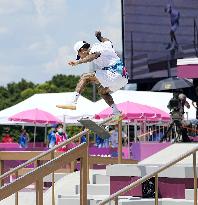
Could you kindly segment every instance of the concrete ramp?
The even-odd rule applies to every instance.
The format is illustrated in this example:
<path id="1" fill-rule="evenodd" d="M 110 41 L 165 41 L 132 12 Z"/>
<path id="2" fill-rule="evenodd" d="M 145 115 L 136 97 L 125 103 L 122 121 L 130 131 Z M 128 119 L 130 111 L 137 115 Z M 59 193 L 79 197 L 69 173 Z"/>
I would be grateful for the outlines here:
<path id="1" fill-rule="evenodd" d="M 151 156 L 145 159 L 138 163 L 138 165 L 147 165 L 147 166 L 151 165 L 156 166 L 160 166 L 166 164 L 171 161 L 175 159 L 181 155 L 184 154 L 189 151 L 196 147 L 198 147 L 198 143 L 175 143 Z M 192 165 L 193 159 L 192 155 L 177 163 L 177 165 L 184 165 L 182 166 L 188 165 Z M 198 163 L 198 152 L 197 154 L 197 165 Z"/>

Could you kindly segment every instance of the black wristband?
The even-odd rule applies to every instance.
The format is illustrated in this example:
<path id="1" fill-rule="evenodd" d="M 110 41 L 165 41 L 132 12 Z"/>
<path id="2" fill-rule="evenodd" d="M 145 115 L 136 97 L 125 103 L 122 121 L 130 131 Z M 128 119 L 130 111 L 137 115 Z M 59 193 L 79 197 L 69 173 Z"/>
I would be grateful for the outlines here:
<path id="1" fill-rule="evenodd" d="M 97 34 L 96 37 L 100 42 L 102 42 L 102 38 L 101 34 Z"/>

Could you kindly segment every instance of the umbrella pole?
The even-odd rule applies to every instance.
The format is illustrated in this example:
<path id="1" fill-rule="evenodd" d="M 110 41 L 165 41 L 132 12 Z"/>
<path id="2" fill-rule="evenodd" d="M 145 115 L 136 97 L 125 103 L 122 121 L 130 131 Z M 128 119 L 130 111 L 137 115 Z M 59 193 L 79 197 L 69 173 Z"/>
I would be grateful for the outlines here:
<path id="1" fill-rule="evenodd" d="M 44 143 L 46 146 L 47 140 L 47 123 L 45 126 L 45 132 Z"/>
<path id="2" fill-rule="evenodd" d="M 164 134 L 164 124 L 163 122 L 162 128 L 163 136 Z"/>
<path id="3" fill-rule="evenodd" d="M 130 141 L 129 128 L 129 121 L 127 127 L 128 131 L 127 129 L 128 139 L 128 157 L 130 160 Z"/>
<path id="4" fill-rule="evenodd" d="M 35 123 L 34 132 L 34 142 L 33 146 L 35 149 L 35 145 L 36 133 L 36 125 Z"/>
<path id="5" fill-rule="evenodd" d="M 135 119 L 134 123 L 135 121 L 134 128 L 134 132 L 135 142 L 137 142 L 137 121 Z"/>
<path id="6" fill-rule="evenodd" d="M 66 130 L 66 121 L 65 123 L 66 119 L 66 116 L 64 114 L 63 119 L 63 129 Z"/>

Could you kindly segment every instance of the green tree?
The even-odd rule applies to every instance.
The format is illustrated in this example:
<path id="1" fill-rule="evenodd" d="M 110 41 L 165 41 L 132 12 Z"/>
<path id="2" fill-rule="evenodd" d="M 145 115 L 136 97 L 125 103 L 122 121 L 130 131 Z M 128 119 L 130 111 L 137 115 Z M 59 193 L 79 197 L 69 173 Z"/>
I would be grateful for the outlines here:
<path id="1" fill-rule="evenodd" d="M 21 92 L 21 98 L 24 100 L 30 97 L 35 94 L 36 94 L 36 90 L 32 88 L 28 88 L 24 90 Z"/>
<path id="2" fill-rule="evenodd" d="M 36 92 L 34 93 L 55 93 L 59 91 L 58 87 L 50 82 L 45 82 L 45 83 L 37 85 L 35 89 Z"/>
<path id="3" fill-rule="evenodd" d="M 10 107 L 30 97 L 35 94 L 40 93 L 48 93 L 69 92 L 73 92 L 80 78 L 79 76 L 58 74 L 58 75 L 53 76 L 52 79 L 46 82 L 39 84 L 35 85 L 34 83 L 26 81 L 25 79 L 21 79 L 21 81 L 17 82 L 12 82 L 8 84 L 4 87 L 0 85 L 0 110 Z M 93 99 L 93 88 L 92 84 L 88 84 L 82 94 L 85 97 L 91 100 Z M 17 140 L 19 133 L 19 132 L 21 128 L 16 126 L 10 126 L 10 131 L 16 141 Z M 37 140 L 42 141 L 43 141 L 43 129 L 38 128 L 37 131 Z M 79 128 L 72 127 L 67 130 L 69 135 L 73 135 L 79 132 Z M 32 128 L 28 128 L 30 136 L 31 137 L 33 137 L 33 126 Z M 2 136 L 3 130 L 3 126 L 0 126 L 0 136 Z M 96 97 L 98 100 L 100 97 L 98 94 Z"/>

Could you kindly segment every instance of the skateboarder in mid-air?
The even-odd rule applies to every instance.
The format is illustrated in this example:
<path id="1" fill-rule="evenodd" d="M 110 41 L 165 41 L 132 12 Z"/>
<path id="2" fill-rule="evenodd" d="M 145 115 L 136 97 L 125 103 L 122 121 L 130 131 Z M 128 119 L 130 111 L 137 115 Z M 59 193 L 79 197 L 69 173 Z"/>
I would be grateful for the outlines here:
<path id="1" fill-rule="evenodd" d="M 57 105 L 57 107 L 65 109 L 76 109 L 76 104 L 79 97 L 85 87 L 87 83 L 94 83 L 97 85 L 98 91 L 101 96 L 105 101 L 112 109 L 112 115 L 118 115 L 122 113 L 118 110 L 110 93 L 116 91 L 125 86 L 128 82 L 127 70 L 113 48 L 111 41 L 106 38 L 102 37 L 101 32 L 96 30 L 95 35 L 99 42 L 100 43 L 96 43 L 90 46 L 90 44 L 84 41 L 79 41 L 74 45 L 74 49 L 77 55 L 76 60 L 71 61 L 68 63 L 70 66 L 74 66 L 85 63 L 90 62 L 94 62 L 99 68 L 94 72 L 90 73 L 86 73 L 82 75 L 76 87 L 74 96 L 72 101 L 70 105 Z"/>
<path id="2" fill-rule="evenodd" d="M 170 33 L 171 43 L 169 43 L 167 47 L 166 48 L 166 49 L 171 50 L 178 48 L 178 44 L 175 33 L 179 25 L 180 13 L 180 12 L 172 8 L 171 4 L 168 4 L 165 9 L 165 12 L 170 14 L 171 26 Z"/>

